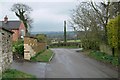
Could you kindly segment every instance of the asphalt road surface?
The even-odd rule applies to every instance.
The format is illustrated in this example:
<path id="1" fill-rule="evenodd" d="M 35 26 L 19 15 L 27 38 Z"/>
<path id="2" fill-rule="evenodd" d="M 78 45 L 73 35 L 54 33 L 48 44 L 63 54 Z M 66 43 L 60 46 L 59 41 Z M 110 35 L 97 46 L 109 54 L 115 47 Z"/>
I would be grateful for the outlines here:
<path id="1" fill-rule="evenodd" d="M 118 76 L 118 72 L 112 69 L 105 65 L 102 64 L 104 63 L 101 63 L 95 60 L 83 55 L 83 54 L 76 52 L 76 49 L 69 49 L 59 48 L 55 48 L 51 50 L 55 53 L 55 54 L 52 60 L 50 60 L 52 61 L 48 63 L 34 62 L 16 62 L 14 61 L 11 67 L 12 69 L 16 69 L 30 74 L 34 75 L 38 78 L 117 78 Z"/>
<path id="2" fill-rule="evenodd" d="M 114 70 L 113 70 L 107 66 L 106 66 L 99 62 L 84 55 L 80 53 L 76 52 L 76 49 L 67 49 L 55 48 L 57 49 L 52 49 L 55 54 L 55 55 L 51 62 L 46 65 L 45 77 L 48 78 L 117 78 L 118 76 L 118 72 Z"/>

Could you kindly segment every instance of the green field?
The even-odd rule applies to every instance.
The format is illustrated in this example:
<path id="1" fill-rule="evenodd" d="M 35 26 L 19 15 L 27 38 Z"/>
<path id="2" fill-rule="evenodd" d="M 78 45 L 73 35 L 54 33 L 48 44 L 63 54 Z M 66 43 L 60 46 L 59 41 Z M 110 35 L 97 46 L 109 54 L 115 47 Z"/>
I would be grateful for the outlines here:
<path id="1" fill-rule="evenodd" d="M 69 40 L 66 42 L 81 42 L 81 40 Z"/>
<path id="2" fill-rule="evenodd" d="M 81 40 L 67 40 L 67 42 L 81 42 Z M 58 43 L 58 41 L 54 41 L 56 42 L 51 42 L 54 43 Z M 65 41 L 59 41 L 63 43 Z"/>

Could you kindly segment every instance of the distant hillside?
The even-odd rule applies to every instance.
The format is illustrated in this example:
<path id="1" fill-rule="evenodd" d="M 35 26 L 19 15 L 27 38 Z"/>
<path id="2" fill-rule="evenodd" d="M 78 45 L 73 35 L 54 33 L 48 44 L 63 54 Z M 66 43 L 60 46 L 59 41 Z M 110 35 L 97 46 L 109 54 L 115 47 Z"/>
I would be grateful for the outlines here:
<path id="1" fill-rule="evenodd" d="M 60 31 L 61 32 L 32 32 L 30 33 L 34 35 L 37 34 L 46 34 L 48 38 L 54 38 L 63 39 L 64 32 Z M 68 31 L 67 34 L 67 38 L 70 39 L 71 39 L 75 37 L 75 33 L 72 31 Z"/>

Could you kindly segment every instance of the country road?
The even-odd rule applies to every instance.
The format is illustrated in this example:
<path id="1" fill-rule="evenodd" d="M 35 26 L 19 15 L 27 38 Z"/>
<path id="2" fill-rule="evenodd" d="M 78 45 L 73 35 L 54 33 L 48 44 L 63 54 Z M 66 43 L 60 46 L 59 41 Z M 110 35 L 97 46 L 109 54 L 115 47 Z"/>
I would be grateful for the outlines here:
<path id="1" fill-rule="evenodd" d="M 84 55 L 80 52 L 76 52 L 76 49 L 71 49 L 57 48 L 53 48 L 52 50 L 55 54 L 52 60 L 50 60 L 52 61 L 48 63 L 34 62 L 16 62 L 14 61 L 11 67 L 12 69 L 16 69 L 30 74 L 34 75 L 38 78 L 117 78 L 118 76 L 118 72 L 110 68 L 102 63 L 99 62 Z"/>
<path id="2" fill-rule="evenodd" d="M 87 57 L 88 56 L 85 56 L 82 54 L 75 51 L 75 49 L 69 49 L 55 48 L 57 49 L 52 49 L 55 54 L 55 55 L 52 61 L 48 64 L 47 65 L 45 77 L 48 78 L 117 78 L 118 74 L 117 71 L 115 71 L 104 65 L 98 62 L 97 61 Z"/>

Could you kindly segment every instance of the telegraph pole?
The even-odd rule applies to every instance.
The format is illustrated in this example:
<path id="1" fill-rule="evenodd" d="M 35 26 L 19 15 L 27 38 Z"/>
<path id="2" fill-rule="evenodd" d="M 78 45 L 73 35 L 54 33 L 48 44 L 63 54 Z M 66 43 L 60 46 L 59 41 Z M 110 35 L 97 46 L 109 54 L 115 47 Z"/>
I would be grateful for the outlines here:
<path id="1" fill-rule="evenodd" d="M 67 42 L 66 33 L 66 19 L 64 22 L 64 42 L 66 43 Z"/>

